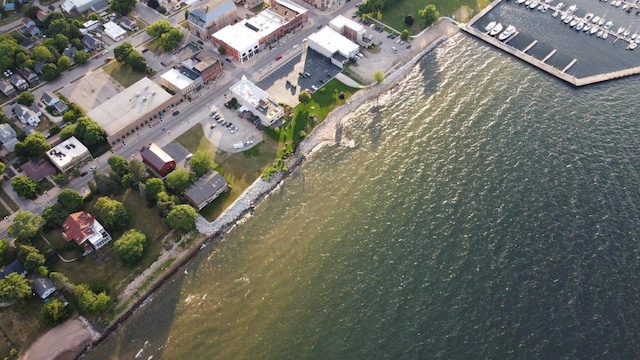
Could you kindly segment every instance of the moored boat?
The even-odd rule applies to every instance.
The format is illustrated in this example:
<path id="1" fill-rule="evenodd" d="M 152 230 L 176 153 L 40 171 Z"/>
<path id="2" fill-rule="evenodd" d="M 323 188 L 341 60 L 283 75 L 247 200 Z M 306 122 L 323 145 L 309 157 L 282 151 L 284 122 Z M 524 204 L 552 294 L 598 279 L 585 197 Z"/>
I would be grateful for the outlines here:
<path id="1" fill-rule="evenodd" d="M 597 38 L 601 38 L 603 36 L 604 32 L 604 30 L 599 30 L 596 35 Z"/>
<path id="2" fill-rule="evenodd" d="M 503 30 L 503 25 L 501 23 L 497 23 L 490 32 L 489 34 L 492 36 L 494 36 L 496 35 Z"/>
<path id="3" fill-rule="evenodd" d="M 605 31 L 602 36 L 602 39 L 606 39 L 608 37 L 608 33 Z"/>
<path id="4" fill-rule="evenodd" d="M 554 17 L 554 18 L 558 16 L 559 14 L 560 13 L 556 10 L 553 14 L 552 12 L 552 17 Z"/>
<path id="5" fill-rule="evenodd" d="M 612 25 L 613 27 L 613 23 L 612 21 L 609 21 L 604 25 L 604 29 L 607 30 L 611 29 Z"/>
<path id="6" fill-rule="evenodd" d="M 571 14 L 577 10 L 578 9 L 577 5 L 573 4 L 575 5 L 571 5 L 567 10 L 568 13 Z"/>
<path id="7" fill-rule="evenodd" d="M 564 7 L 564 3 L 562 2 L 561 2 L 557 4 L 555 8 L 558 10 L 560 10 Z"/>
<path id="8" fill-rule="evenodd" d="M 570 23 L 573 19 L 573 16 L 572 15 L 568 15 L 564 20 L 565 25 L 566 24 Z"/>
<path id="9" fill-rule="evenodd" d="M 516 32 L 516 28 L 512 25 L 508 25 L 508 26 L 498 37 L 498 39 L 502 41 L 505 40 L 511 36 Z"/>
<path id="10" fill-rule="evenodd" d="M 592 35 L 598 32 L 601 29 L 596 25 L 594 25 L 590 30 L 590 35 Z"/>
<path id="11" fill-rule="evenodd" d="M 570 23 L 570 27 L 574 27 L 581 21 L 577 18 L 574 18 Z"/>
<path id="12" fill-rule="evenodd" d="M 597 24 L 600 19 L 600 17 L 596 16 L 592 19 L 592 23 Z"/>
<path id="13" fill-rule="evenodd" d="M 584 23 L 581 21 L 579 21 L 577 25 L 575 27 L 576 31 L 581 31 L 584 26 Z"/>
<path id="14" fill-rule="evenodd" d="M 638 44 L 635 42 L 631 42 L 627 47 L 627 49 L 632 50 L 636 48 Z"/>
<path id="15" fill-rule="evenodd" d="M 584 26 L 583 30 L 586 34 L 587 33 L 589 32 L 591 28 L 591 24 L 590 23 L 586 23 Z"/>
<path id="16" fill-rule="evenodd" d="M 593 13 L 589 13 L 585 15 L 584 20 L 588 22 L 589 21 L 594 17 L 594 14 Z"/>
<path id="17" fill-rule="evenodd" d="M 485 31 L 488 32 L 489 32 L 495 27 L 497 23 L 496 21 L 494 21 L 490 22 L 485 28 Z"/>

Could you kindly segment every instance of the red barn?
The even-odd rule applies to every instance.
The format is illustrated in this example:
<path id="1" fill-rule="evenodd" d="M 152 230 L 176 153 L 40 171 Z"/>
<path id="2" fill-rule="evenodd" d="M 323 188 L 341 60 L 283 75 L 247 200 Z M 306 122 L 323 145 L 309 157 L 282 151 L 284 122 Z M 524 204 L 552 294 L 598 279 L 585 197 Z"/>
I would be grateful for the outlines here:
<path id="1" fill-rule="evenodd" d="M 150 143 L 149 145 L 143 147 L 140 152 L 144 162 L 152 171 L 158 175 L 163 178 L 176 169 L 176 164 L 175 160 L 158 146 L 154 143 Z"/>

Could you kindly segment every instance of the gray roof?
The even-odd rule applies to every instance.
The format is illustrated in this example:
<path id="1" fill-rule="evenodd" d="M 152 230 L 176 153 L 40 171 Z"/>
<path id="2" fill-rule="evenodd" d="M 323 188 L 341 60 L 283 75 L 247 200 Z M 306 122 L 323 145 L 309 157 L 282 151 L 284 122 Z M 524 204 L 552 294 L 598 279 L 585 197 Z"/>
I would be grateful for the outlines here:
<path id="1" fill-rule="evenodd" d="M 17 134 L 15 130 L 9 124 L 5 123 L 1 124 L 0 125 L 0 141 L 5 142 L 10 139 L 12 139 L 16 138 Z"/>
<path id="2" fill-rule="evenodd" d="M 18 104 L 14 109 L 15 114 L 19 117 L 21 117 L 21 116 L 29 111 L 29 109 L 28 107 L 21 104 Z"/>
<path id="3" fill-rule="evenodd" d="M 5 80 L 1 80 L 0 83 L 0 91 L 1 91 L 6 94 L 9 93 L 15 93 L 16 91 L 9 81 Z"/>
<path id="4" fill-rule="evenodd" d="M 34 68 L 37 73 L 42 74 L 42 71 L 44 67 L 45 63 L 38 61 L 37 63 L 36 61 Z"/>
<path id="5" fill-rule="evenodd" d="M 91 47 L 100 45 L 100 42 L 96 39 L 91 36 L 87 35 L 85 35 L 84 37 L 83 35 L 82 41 L 85 45 Z"/>
<path id="6" fill-rule="evenodd" d="M 1 270 L 0 271 L 0 279 L 3 279 L 8 275 L 12 273 L 17 273 L 23 275 L 25 275 L 27 272 L 23 265 L 21 264 L 19 260 L 16 259 Z"/>
<path id="7" fill-rule="evenodd" d="M 68 110 L 68 106 L 64 101 L 60 100 L 61 101 L 58 101 L 53 105 L 55 108 L 59 113 L 62 113 Z"/>
<path id="8" fill-rule="evenodd" d="M 63 55 L 69 57 L 73 62 L 73 57 L 74 53 L 78 51 L 74 46 L 70 46 L 72 47 L 67 48 L 63 51 Z"/>
<path id="9" fill-rule="evenodd" d="M 18 86 L 18 84 L 22 82 L 26 83 L 25 79 L 21 76 L 16 74 L 14 74 L 10 76 L 10 80 L 13 85 Z"/>
<path id="10" fill-rule="evenodd" d="M 44 298 L 44 295 L 48 293 L 46 292 L 51 292 L 56 290 L 56 288 L 49 278 L 45 277 L 46 278 L 35 278 L 32 285 L 33 290 L 37 293 L 39 297 Z"/>
<path id="11" fill-rule="evenodd" d="M 60 100 L 57 96 L 47 91 L 43 93 L 41 98 L 45 103 L 49 104 L 53 102 L 56 102 Z"/>
<path id="12" fill-rule="evenodd" d="M 217 18 L 222 15 L 236 8 L 236 4 L 232 1 L 228 1 L 218 6 L 207 10 L 207 7 L 201 7 L 191 12 L 188 17 L 188 21 L 189 21 L 197 25 L 197 26 L 204 27 L 205 24 L 209 24 Z"/>
<path id="13" fill-rule="evenodd" d="M 101 0 L 91 6 L 91 9 L 96 12 L 100 12 L 100 11 L 105 9 L 109 7 L 109 5 L 107 1 L 105 0 Z"/>
<path id="14" fill-rule="evenodd" d="M 128 26 L 137 26 L 136 22 L 135 21 L 131 19 L 126 16 L 122 16 L 120 20 L 121 25 L 122 24 L 126 24 Z"/>
<path id="15" fill-rule="evenodd" d="M 194 204 L 199 207 L 227 185 L 227 183 L 223 176 L 217 172 L 212 170 L 198 179 L 198 180 L 185 191 L 184 196 Z"/>

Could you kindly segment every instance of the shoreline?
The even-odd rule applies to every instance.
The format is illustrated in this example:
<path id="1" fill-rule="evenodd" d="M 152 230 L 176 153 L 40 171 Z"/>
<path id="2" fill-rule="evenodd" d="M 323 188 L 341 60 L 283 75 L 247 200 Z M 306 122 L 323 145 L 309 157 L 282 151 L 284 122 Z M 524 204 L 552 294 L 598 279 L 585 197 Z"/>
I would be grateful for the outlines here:
<path id="1" fill-rule="evenodd" d="M 458 27 L 441 20 L 438 24 L 424 32 L 425 36 L 433 35 L 433 39 L 427 41 L 425 48 L 405 62 L 401 62 L 392 67 L 382 83 L 361 89 L 364 91 L 357 92 L 344 104 L 334 109 L 298 146 L 292 156 L 286 159 L 288 171 L 275 174 L 267 181 L 261 178 L 256 179 L 220 216 L 210 223 L 200 216 L 196 220 L 196 228 L 200 234 L 196 238 L 194 243 L 187 249 L 178 252 L 177 257 L 172 257 L 175 247 L 165 253 L 144 272 L 125 288 L 118 299 L 122 301 L 132 300 L 106 327 L 77 353 L 74 358 L 78 359 L 105 340 L 140 307 L 169 279 L 180 270 L 208 244 L 215 244 L 237 225 L 243 222 L 246 216 L 251 216 L 261 201 L 280 188 L 288 177 L 292 174 L 310 157 L 325 146 L 337 144 L 338 131 L 349 118 L 349 114 L 354 110 L 395 88 L 422 59 L 447 40 L 453 27 L 458 32 Z M 169 259 L 173 259 L 171 265 L 138 294 L 139 280 L 144 281 Z"/>

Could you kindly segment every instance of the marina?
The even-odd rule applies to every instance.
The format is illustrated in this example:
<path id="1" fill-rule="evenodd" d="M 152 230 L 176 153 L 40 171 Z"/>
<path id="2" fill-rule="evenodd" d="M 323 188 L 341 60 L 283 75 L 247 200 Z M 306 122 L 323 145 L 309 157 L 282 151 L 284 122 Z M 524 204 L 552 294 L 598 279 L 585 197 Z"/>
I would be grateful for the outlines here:
<path id="1" fill-rule="evenodd" d="M 633 75 L 640 74 L 640 51 L 633 51 L 640 42 L 640 1 L 628 2 L 621 1 L 619 6 L 616 1 L 575 0 L 565 3 L 555 0 L 536 1 L 508 0 L 496 0 L 472 19 L 469 23 L 460 25 L 464 31 L 574 86 L 582 86 Z"/>

